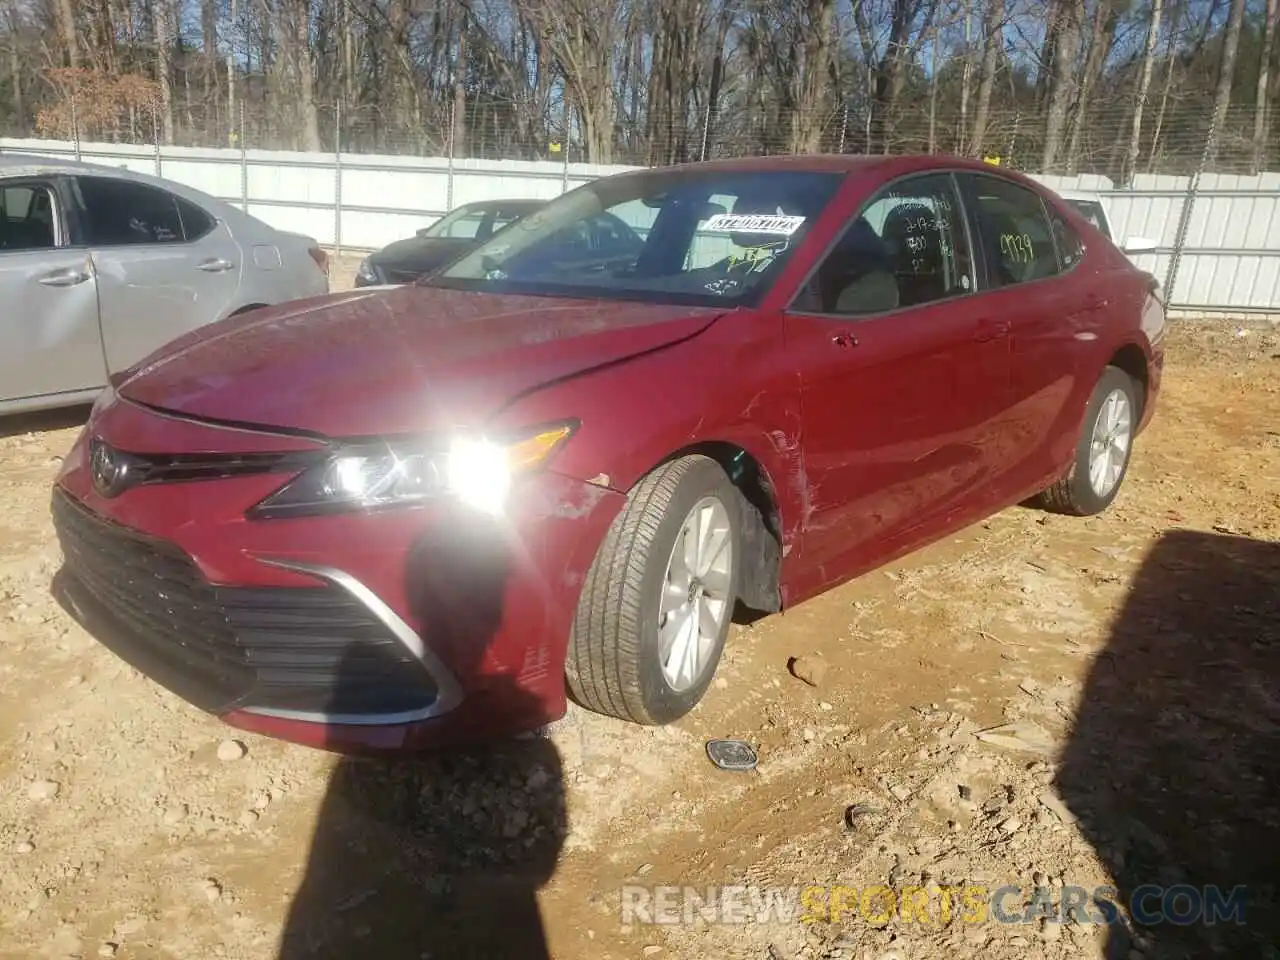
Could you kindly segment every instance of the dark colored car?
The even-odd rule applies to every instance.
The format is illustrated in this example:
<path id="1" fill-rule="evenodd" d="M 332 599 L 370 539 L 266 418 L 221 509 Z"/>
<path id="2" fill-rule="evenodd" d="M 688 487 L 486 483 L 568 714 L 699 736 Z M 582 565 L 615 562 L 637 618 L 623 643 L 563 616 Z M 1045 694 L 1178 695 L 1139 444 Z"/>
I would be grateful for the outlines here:
<path id="1" fill-rule="evenodd" d="M 98 404 L 57 478 L 52 507 L 65 558 L 57 593 L 90 631 L 145 673 L 237 727 L 334 750 L 405 750 L 535 728 L 563 715 L 567 690 L 588 708 L 641 723 L 669 723 L 693 708 L 711 683 L 735 610 L 780 611 L 1036 494 L 1052 509 L 1083 516 L 1104 510 L 1119 492 L 1137 433 L 1150 421 L 1161 381 L 1165 311 L 1154 282 L 1056 195 L 1018 174 L 955 158 L 810 156 L 716 162 L 621 174 L 575 189 L 432 276 L 394 291 L 323 296 L 228 320 L 183 337 L 128 372 Z M 567 241 L 605 213 L 643 240 L 628 260 Z"/>
<path id="2" fill-rule="evenodd" d="M 471 203 L 459 206 L 430 226 L 418 230 L 415 236 L 394 242 L 365 258 L 359 266 L 355 279 L 355 287 L 410 283 L 484 242 L 504 227 L 521 219 L 544 205 L 545 201 L 537 200 L 510 199 Z"/>

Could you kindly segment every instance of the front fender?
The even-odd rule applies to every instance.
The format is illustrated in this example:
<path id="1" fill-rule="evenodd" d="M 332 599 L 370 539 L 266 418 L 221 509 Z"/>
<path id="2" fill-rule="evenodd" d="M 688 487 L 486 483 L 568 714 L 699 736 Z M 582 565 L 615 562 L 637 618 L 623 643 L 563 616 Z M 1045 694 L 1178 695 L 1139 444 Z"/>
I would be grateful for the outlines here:
<path id="1" fill-rule="evenodd" d="M 504 426 L 574 417 L 582 422 L 579 430 L 554 461 L 555 471 L 625 493 L 658 464 L 684 451 L 707 444 L 732 444 L 753 457 L 772 490 L 784 555 L 795 537 L 806 487 L 801 447 L 800 380 L 788 366 L 781 343 L 765 344 L 748 335 L 763 318 L 748 316 L 722 321 L 691 340 L 561 382 L 528 395 L 508 409 L 501 418 Z"/>

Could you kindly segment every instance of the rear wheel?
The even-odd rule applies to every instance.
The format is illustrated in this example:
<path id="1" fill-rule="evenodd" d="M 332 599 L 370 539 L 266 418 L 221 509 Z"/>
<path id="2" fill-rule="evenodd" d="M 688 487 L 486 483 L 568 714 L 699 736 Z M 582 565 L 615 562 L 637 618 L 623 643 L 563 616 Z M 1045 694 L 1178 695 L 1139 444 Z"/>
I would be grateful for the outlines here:
<path id="1" fill-rule="evenodd" d="M 645 724 L 665 724 L 685 715 L 701 700 L 713 677 L 730 627 L 737 593 L 741 532 L 738 495 L 720 465 L 706 456 L 685 456 L 661 465 L 638 484 L 606 536 L 588 572 L 574 622 L 566 666 L 568 685 L 575 700 L 593 711 Z"/>
<path id="2" fill-rule="evenodd" d="M 1139 414 L 1138 388 L 1133 378 L 1117 367 L 1107 367 L 1096 386 L 1087 406 L 1083 427 L 1073 462 L 1066 475 L 1042 494 L 1041 499 L 1047 508 L 1060 513 L 1083 516 L 1100 513 L 1110 505 L 1118 494 L 1127 472 Z"/>

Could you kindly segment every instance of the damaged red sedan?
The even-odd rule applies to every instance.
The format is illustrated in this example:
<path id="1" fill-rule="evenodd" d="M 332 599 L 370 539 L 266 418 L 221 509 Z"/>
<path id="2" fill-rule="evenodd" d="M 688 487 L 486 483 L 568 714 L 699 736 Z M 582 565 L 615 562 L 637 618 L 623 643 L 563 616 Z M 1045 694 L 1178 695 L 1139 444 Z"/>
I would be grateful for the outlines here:
<path id="1" fill-rule="evenodd" d="M 333 295 L 243 314 L 180 338 L 127 372 L 99 401 L 58 479 L 51 506 L 66 561 L 55 582 L 59 597 L 92 634 L 157 682 L 240 728 L 339 751 L 404 750 L 534 729 L 562 716 L 568 694 L 590 709 L 644 724 L 669 723 L 694 708 L 712 681 L 735 611 L 777 612 L 1004 508 L 1038 495 L 1049 508 L 1085 516 L 1105 509 L 1120 490 L 1137 433 L 1151 418 L 1160 380 L 1165 313 L 1156 283 L 1054 194 L 1015 173 L 951 158 L 791 157 L 708 163 L 615 175 L 575 190 L 412 286 Z"/>

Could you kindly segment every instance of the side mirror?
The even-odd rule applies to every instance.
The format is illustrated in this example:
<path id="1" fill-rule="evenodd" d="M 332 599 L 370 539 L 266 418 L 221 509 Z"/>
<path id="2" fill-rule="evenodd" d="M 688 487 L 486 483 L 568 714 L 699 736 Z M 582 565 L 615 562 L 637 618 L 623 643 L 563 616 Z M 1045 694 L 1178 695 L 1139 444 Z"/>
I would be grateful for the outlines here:
<path id="1" fill-rule="evenodd" d="M 430 229 L 429 227 L 425 227 L 417 230 L 416 233 L 416 237 L 421 238 L 426 238 Z"/>
<path id="2" fill-rule="evenodd" d="M 1152 239 L 1141 237 L 1129 237 L 1122 248 L 1123 252 L 1127 254 L 1147 253 L 1157 250 L 1159 245 L 1157 241 Z"/>

